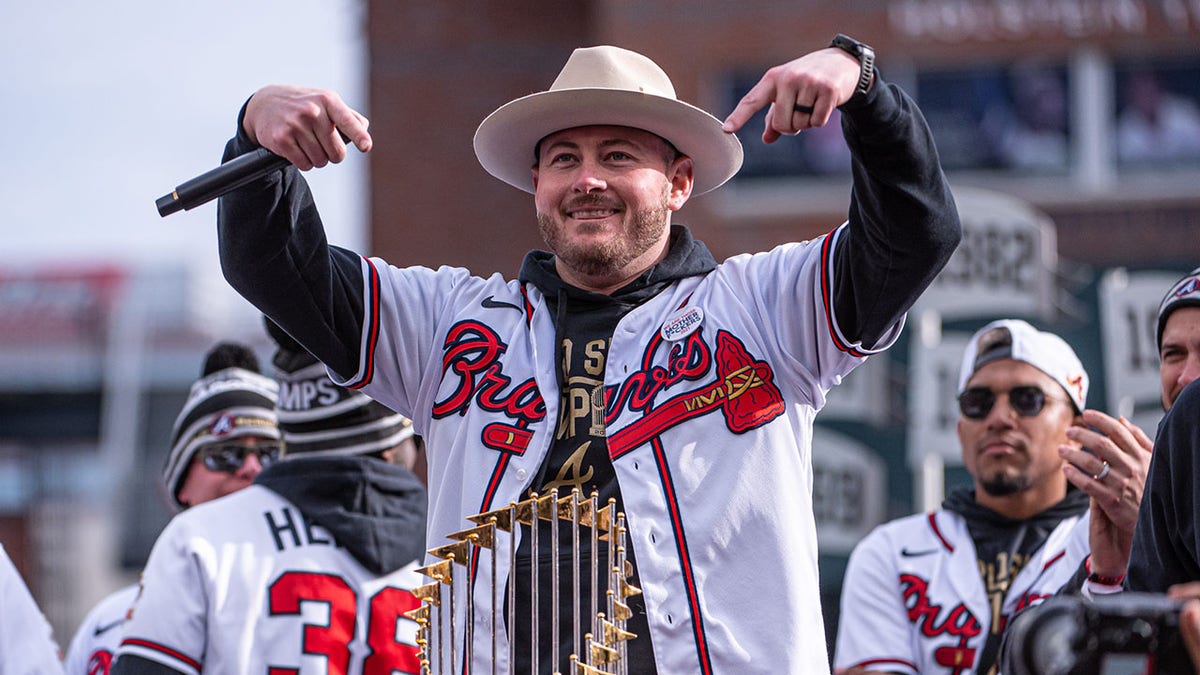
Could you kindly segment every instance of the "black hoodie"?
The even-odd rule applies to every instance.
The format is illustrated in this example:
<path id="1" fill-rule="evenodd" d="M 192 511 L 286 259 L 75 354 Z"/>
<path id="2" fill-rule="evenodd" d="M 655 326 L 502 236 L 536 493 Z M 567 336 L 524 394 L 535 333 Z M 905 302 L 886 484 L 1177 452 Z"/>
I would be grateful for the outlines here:
<path id="1" fill-rule="evenodd" d="M 255 482 L 275 492 L 295 505 L 308 519 L 330 531 L 338 544 L 372 573 L 383 575 L 424 557 L 427 497 L 425 488 L 408 469 L 372 457 L 360 456 L 336 457 L 310 457 L 298 456 L 270 465 L 258 475 Z"/>
<path id="2" fill-rule="evenodd" d="M 1005 516 L 977 503 L 974 489 L 961 488 L 952 492 L 943 503 L 943 509 L 963 515 L 974 545 L 980 572 L 993 612 L 1003 605 L 1011 582 L 1024 566 L 1045 543 L 1049 536 L 1064 519 L 1088 512 L 1090 499 L 1086 493 L 1069 486 L 1067 494 L 1061 501 L 1028 518 L 1016 519 Z M 993 616 L 991 621 L 992 631 L 975 667 L 976 673 L 993 673 L 1001 637 L 1009 617 Z"/>

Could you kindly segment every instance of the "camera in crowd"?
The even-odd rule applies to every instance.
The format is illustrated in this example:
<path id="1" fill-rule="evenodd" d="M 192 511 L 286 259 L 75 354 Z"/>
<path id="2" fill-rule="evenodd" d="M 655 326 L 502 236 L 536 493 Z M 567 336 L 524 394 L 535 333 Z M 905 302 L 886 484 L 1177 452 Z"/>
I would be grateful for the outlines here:
<path id="1" fill-rule="evenodd" d="M 1017 615 L 1007 628 L 999 670 L 1006 675 L 1196 675 L 1179 631 L 1179 611 L 1183 603 L 1158 594 L 1127 592 L 1097 597 L 1092 600 L 1076 596 L 1056 596 Z"/>

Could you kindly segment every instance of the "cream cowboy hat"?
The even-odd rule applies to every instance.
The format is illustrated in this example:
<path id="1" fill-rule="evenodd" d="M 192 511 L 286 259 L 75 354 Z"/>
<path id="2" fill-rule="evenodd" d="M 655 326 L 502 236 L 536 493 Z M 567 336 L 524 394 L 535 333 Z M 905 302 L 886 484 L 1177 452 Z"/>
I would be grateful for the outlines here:
<path id="1" fill-rule="evenodd" d="M 506 103 L 483 120 L 474 136 L 474 148 L 479 161 L 491 175 L 525 192 L 534 192 L 531 169 L 535 161 L 534 150 L 538 142 L 549 134 L 568 128 L 593 125 L 625 126 L 646 130 L 665 139 L 694 161 L 694 196 L 719 187 L 739 170 L 743 157 L 742 147 L 736 136 L 722 131 L 721 121 L 701 109 L 677 99 L 673 85 L 664 71 L 646 56 L 610 45 L 575 49 L 549 90 L 533 94 Z"/>

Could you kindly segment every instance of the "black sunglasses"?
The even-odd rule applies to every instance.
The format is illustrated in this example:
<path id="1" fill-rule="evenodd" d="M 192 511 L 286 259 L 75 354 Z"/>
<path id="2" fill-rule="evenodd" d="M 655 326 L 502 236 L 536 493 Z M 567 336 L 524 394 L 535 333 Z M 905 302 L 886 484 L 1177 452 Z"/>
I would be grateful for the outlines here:
<path id="1" fill-rule="evenodd" d="M 1039 387 L 1030 385 L 1014 387 L 1007 392 L 1009 405 L 1022 417 L 1036 417 L 1043 409 L 1047 401 L 1052 399 Z M 960 411 L 963 416 L 970 419 L 983 419 L 987 417 L 996 402 L 997 392 L 985 387 L 972 387 L 961 393 L 958 398 Z"/>
<path id="2" fill-rule="evenodd" d="M 206 468 L 214 472 L 233 473 L 239 470 L 243 465 L 247 455 L 252 453 L 256 455 L 260 463 L 264 468 L 280 457 L 282 447 L 281 443 L 272 441 L 259 443 L 253 446 L 237 442 L 228 442 L 204 447 L 199 450 L 201 460 Z"/>

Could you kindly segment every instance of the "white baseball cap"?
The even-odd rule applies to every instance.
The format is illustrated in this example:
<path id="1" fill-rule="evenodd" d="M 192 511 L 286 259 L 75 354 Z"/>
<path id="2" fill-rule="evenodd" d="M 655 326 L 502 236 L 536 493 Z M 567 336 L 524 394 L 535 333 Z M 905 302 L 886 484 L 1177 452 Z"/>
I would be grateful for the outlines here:
<path id="1" fill-rule="evenodd" d="M 1028 363 L 1058 382 L 1067 393 L 1079 413 L 1085 408 L 1089 379 L 1076 353 L 1062 338 L 1052 333 L 1041 331 L 1023 320 L 1005 319 L 991 322 L 976 332 L 970 340 L 964 354 L 959 378 L 958 391 L 961 395 L 972 375 L 983 366 L 993 361 L 1005 358 Z"/>

